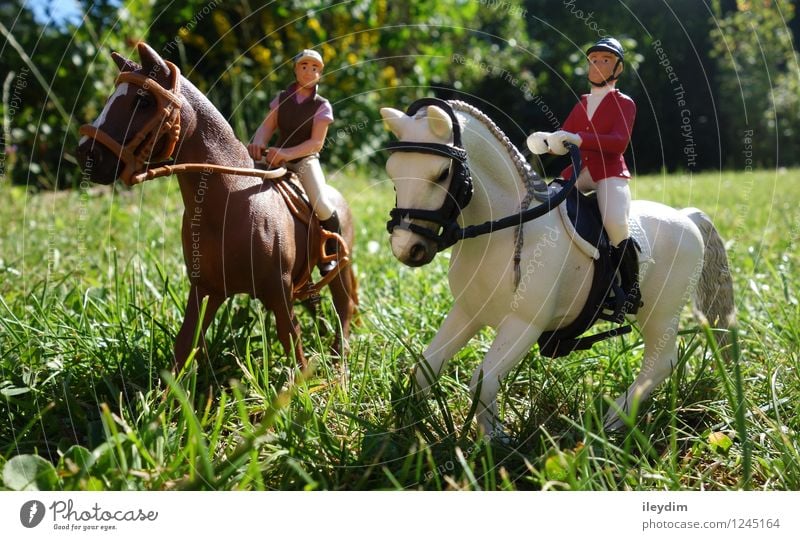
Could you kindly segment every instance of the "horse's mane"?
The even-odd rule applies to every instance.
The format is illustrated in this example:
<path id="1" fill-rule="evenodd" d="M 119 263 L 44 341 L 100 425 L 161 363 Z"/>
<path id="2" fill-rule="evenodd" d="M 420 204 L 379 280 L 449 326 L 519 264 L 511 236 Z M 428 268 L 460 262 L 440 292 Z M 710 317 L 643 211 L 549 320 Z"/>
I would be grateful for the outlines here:
<path id="1" fill-rule="evenodd" d="M 465 102 L 457 100 L 449 100 L 448 102 L 455 110 L 469 115 L 477 120 L 488 129 L 491 133 L 506 150 L 516 169 L 525 189 L 525 194 L 519 208 L 520 213 L 530 206 L 534 198 L 542 202 L 547 201 L 548 191 L 547 185 L 532 168 L 521 153 L 505 134 L 490 118 L 477 108 Z M 521 224 L 515 228 L 514 253 L 514 284 L 515 288 L 519 285 L 521 277 L 519 263 L 524 243 L 523 229 Z"/>
<path id="2" fill-rule="evenodd" d="M 519 150 L 496 124 L 491 119 L 475 106 L 459 100 L 448 100 L 449 104 L 457 111 L 468 114 L 473 117 L 486 127 L 490 132 L 506 150 L 514 165 L 526 189 L 527 196 L 523 204 L 527 203 L 525 207 L 529 205 L 533 196 L 542 201 L 547 200 L 547 185 L 533 169 Z"/>

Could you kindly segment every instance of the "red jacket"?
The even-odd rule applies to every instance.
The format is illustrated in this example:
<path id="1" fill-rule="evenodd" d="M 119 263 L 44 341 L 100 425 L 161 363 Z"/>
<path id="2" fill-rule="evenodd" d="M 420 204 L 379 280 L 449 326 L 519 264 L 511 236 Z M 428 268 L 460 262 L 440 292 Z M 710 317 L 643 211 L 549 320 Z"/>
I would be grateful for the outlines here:
<path id="1" fill-rule="evenodd" d="M 583 95 L 569 115 L 561 129 L 575 133 L 583 140 L 580 148 L 583 167 L 588 167 L 590 175 L 595 182 L 612 177 L 630 178 L 630 174 L 626 165 L 623 154 L 629 144 L 636 113 L 636 105 L 631 98 L 615 89 L 611 91 L 603 98 L 590 121 L 587 115 L 587 95 Z M 562 178 L 569 179 L 572 173 L 572 164 L 561 172 Z"/>

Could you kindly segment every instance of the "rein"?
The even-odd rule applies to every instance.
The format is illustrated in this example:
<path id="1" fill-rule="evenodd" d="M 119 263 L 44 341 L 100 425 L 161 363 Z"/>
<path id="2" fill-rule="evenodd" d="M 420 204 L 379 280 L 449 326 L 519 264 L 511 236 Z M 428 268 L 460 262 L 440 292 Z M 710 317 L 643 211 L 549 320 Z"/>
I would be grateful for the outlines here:
<path id="1" fill-rule="evenodd" d="M 210 172 L 258 177 L 262 179 L 277 179 L 286 175 L 287 170 L 282 167 L 267 171 L 257 169 L 232 167 L 205 163 L 193 163 L 159 166 L 151 169 L 153 163 L 161 163 L 171 160 L 181 132 L 180 113 L 182 102 L 180 95 L 180 70 L 175 64 L 165 61 L 170 71 L 170 89 L 165 88 L 151 77 L 130 71 L 121 72 L 116 80 L 115 85 L 130 83 L 155 96 L 159 109 L 140 131 L 129 140 L 121 144 L 100 128 L 88 123 L 80 127 L 79 133 L 100 143 L 114 153 L 124 166 L 120 178 L 126 185 L 131 186 L 147 180 L 184 172 Z M 163 150 L 159 154 L 154 154 L 157 143 L 166 137 Z"/>
<path id="2" fill-rule="evenodd" d="M 408 209 L 395 207 L 390 213 L 390 219 L 387 223 L 387 229 L 390 233 L 396 228 L 407 229 L 436 243 L 438 252 L 446 249 L 459 241 L 476 237 L 519 225 L 538 218 L 550 212 L 564 201 L 577 182 L 577 177 L 582 167 L 580 153 L 577 146 L 567 143 L 573 167 L 572 176 L 559 191 L 537 206 L 506 217 L 476 225 L 461 227 L 457 224 L 457 219 L 462 210 L 469 204 L 473 191 L 472 179 L 467 162 L 467 154 L 462 145 L 460 126 L 452 108 L 446 101 L 434 98 L 423 98 L 411 104 L 406 114 L 412 116 L 425 106 L 435 105 L 445 111 L 453 122 L 453 145 L 417 142 L 397 141 L 390 143 L 384 148 L 390 152 L 415 152 L 441 156 L 451 159 L 452 176 L 447 196 L 441 207 L 436 210 Z M 410 220 L 415 219 L 431 222 L 439 226 L 435 230 L 412 223 L 402 223 L 403 218 Z"/>

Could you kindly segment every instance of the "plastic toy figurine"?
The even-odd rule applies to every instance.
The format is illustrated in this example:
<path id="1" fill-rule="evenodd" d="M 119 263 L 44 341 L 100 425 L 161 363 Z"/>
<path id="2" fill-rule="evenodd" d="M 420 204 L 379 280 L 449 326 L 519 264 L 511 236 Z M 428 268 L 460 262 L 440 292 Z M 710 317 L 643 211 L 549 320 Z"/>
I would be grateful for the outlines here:
<path id="1" fill-rule="evenodd" d="M 330 102 L 317 93 L 317 86 L 324 68 L 324 63 L 320 53 L 306 48 L 294 57 L 294 70 L 296 82 L 274 98 L 270 105 L 270 111 L 248 145 L 248 152 L 255 161 L 260 161 L 265 154 L 267 164 L 272 167 L 283 166 L 297 174 L 308 196 L 313 209 L 321 224 L 328 231 L 340 233 L 339 218 L 333 205 L 325 193 L 326 185 L 325 178 L 319 162 L 319 152 L 323 146 L 329 125 L 333 120 L 333 112 Z M 331 271 L 336 262 L 320 265 L 320 271 L 324 275 Z M 278 136 L 275 146 L 267 148 L 268 143 L 277 130 Z M 329 241 L 328 250 L 336 249 L 335 242 Z"/>
<path id="2" fill-rule="evenodd" d="M 621 285 L 627 296 L 624 303 L 626 313 L 636 312 L 641 299 L 638 281 L 638 258 L 635 242 L 630 238 L 628 220 L 631 196 L 628 184 L 630 177 L 623 155 L 629 143 L 636 113 L 636 105 L 632 99 L 615 88 L 616 82 L 624 68 L 624 50 L 619 41 L 613 38 L 602 38 L 587 50 L 589 66 L 588 79 L 592 86 L 590 93 L 582 96 L 565 121 L 562 130 L 553 133 L 537 132 L 528 137 L 528 147 L 536 154 L 550 153 L 561 155 L 568 153 L 564 143 L 572 143 L 580 148 L 583 167 L 578 177 L 577 186 L 582 192 L 595 191 L 605 230 L 610 240 L 613 260 L 620 271 Z M 561 173 L 563 178 L 569 178 L 572 172 L 572 164 Z"/>

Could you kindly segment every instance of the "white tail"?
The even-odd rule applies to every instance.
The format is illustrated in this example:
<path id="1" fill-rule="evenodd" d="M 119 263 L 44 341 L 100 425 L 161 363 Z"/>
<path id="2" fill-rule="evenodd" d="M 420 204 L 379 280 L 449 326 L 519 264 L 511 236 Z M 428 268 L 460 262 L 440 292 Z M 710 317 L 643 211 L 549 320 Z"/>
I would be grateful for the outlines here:
<path id="1" fill-rule="evenodd" d="M 695 315 L 700 319 L 705 318 L 712 328 L 728 329 L 736 324 L 736 312 L 733 289 L 733 285 L 724 243 L 708 215 L 696 208 L 687 208 L 680 211 L 694 222 L 702 234 L 705 250 L 702 271 L 693 296 Z M 727 342 L 727 334 L 717 335 L 717 340 L 721 349 Z"/>

